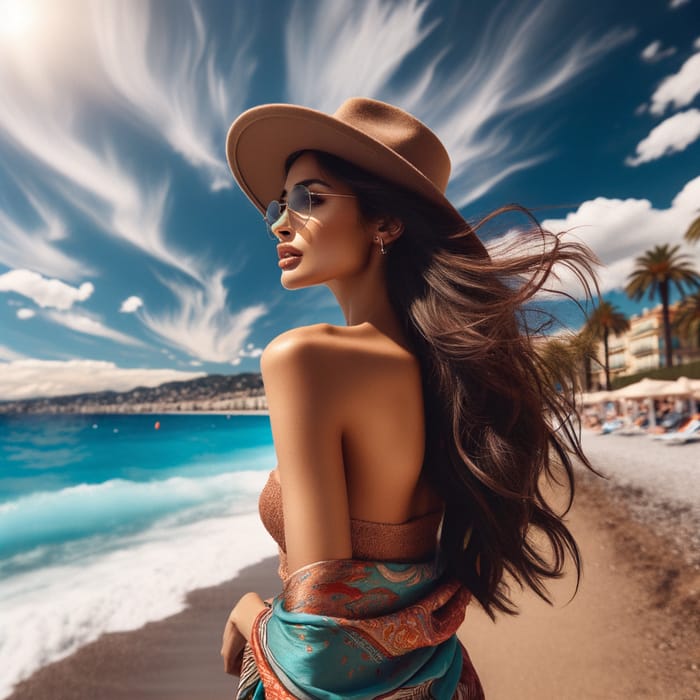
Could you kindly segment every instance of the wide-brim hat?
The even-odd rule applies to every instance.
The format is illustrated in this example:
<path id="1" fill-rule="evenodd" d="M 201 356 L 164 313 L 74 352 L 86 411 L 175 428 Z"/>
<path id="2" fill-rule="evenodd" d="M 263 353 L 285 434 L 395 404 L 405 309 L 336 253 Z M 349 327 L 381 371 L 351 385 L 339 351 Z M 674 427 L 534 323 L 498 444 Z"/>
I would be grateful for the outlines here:
<path id="1" fill-rule="evenodd" d="M 301 106 L 286 104 L 268 104 L 249 109 L 234 120 L 227 137 L 227 159 L 234 177 L 251 202 L 264 214 L 269 202 L 279 197 L 285 177 L 285 162 L 292 153 L 303 150 L 315 150 L 327 152 L 420 195 L 428 200 L 446 208 L 456 217 L 462 217 L 445 196 L 451 168 L 449 155 L 438 137 L 424 124 L 408 113 L 392 105 L 372 99 L 356 97 L 346 100 L 333 115 Z M 486 250 L 476 234 L 472 234 L 475 253 L 486 255 Z"/>

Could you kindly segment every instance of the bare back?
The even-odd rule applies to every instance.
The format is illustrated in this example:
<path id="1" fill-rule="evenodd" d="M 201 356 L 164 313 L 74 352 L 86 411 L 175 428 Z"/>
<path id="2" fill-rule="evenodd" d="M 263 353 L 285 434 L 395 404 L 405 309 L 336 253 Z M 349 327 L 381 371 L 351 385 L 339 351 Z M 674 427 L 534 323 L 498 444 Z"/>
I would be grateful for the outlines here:
<path id="1" fill-rule="evenodd" d="M 417 358 L 393 340 L 375 330 L 350 328 L 339 330 L 355 359 L 343 362 L 343 352 L 338 370 L 353 378 L 353 387 L 347 394 L 347 408 L 342 447 L 351 517 L 370 521 L 400 523 L 439 509 L 440 501 L 431 491 L 421 476 L 425 445 L 424 413 L 420 369 Z"/>

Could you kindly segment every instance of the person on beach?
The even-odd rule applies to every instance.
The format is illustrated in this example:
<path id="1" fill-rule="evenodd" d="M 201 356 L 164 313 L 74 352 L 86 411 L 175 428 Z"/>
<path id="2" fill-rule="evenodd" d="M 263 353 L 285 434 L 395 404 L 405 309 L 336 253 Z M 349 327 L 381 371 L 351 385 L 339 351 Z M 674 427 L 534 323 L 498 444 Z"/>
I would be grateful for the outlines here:
<path id="1" fill-rule="evenodd" d="M 227 159 L 237 183 L 262 214 L 277 248 L 282 286 L 290 290 L 325 284 L 339 301 L 347 326 L 319 324 L 291 329 L 272 340 L 263 351 L 261 366 L 278 464 L 260 496 L 261 518 L 280 548 L 281 593 L 268 602 L 252 591 L 238 600 L 226 621 L 221 652 L 226 671 L 240 676 L 237 698 L 484 698 L 478 676 L 456 632 L 473 597 L 493 619 L 496 612 L 515 614 L 504 573 L 549 601 L 544 580 L 561 576 L 568 552 L 580 576 L 580 556 L 574 538 L 544 495 L 548 482 L 561 484 L 574 499 L 573 457 L 592 469 L 581 450 L 570 396 L 543 379 L 543 366 L 527 326 L 529 302 L 550 281 L 553 265 L 566 266 L 591 279 L 594 260 L 588 248 L 532 225 L 508 250 L 488 252 L 472 227 L 444 196 L 451 165 L 443 144 L 422 122 L 395 106 L 367 98 L 351 98 L 332 115 L 295 105 L 268 104 L 245 111 L 233 124 L 227 138 Z"/>

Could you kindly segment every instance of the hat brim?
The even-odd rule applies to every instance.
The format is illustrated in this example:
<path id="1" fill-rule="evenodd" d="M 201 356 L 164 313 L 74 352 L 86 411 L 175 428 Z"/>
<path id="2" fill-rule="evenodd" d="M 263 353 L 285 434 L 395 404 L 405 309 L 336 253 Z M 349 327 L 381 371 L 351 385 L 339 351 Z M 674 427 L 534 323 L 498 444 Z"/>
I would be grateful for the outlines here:
<path id="1" fill-rule="evenodd" d="M 323 112 L 295 105 L 283 104 L 268 104 L 249 109 L 236 119 L 229 130 L 226 143 L 227 160 L 234 177 L 246 195 L 260 212 L 264 213 L 269 202 L 280 197 L 285 177 L 285 163 L 290 154 L 302 150 L 319 150 L 339 157 L 387 180 L 419 194 L 431 201 L 448 209 L 457 217 L 461 215 L 438 188 L 406 159 L 367 134 Z M 487 254 L 483 244 L 474 233 L 474 243 L 483 254 Z"/>

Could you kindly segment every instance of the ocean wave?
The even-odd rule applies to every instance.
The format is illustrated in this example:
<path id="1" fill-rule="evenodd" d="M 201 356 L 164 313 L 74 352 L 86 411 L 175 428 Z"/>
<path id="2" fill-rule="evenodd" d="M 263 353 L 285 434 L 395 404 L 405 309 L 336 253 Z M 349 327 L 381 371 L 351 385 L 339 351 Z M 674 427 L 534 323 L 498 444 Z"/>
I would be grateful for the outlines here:
<path id="1" fill-rule="evenodd" d="M 143 530 L 162 518 L 170 518 L 169 525 L 191 522 L 219 515 L 252 512 L 256 510 L 257 498 L 267 474 L 259 471 L 238 471 L 204 477 L 174 476 L 163 480 L 141 481 L 113 479 L 97 484 L 81 484 L 54 491 L 37 492 L 0 504 L 0 572 L 4 576 L 16 572 L 29 564 L 34 566 L 49 563 L 48 557 L 61 560 L 61 554 L 73 542 L 87 540 L 104 543 Z"/>
<path id="2" fill-rule="evenodd" d="M 72 563 L 50 566 L 0 580 L 0 666 L 3 670 L 0 686 L 0 699 L 10 694 L 13 686 L 42 666 L 66 656 L 107 632 L 136 629 L 151 621 L 172 615 L 183 609 L 186 593 L 197 588 L 219 584 L 235 576 L 241 569 L 276 553 L 276 546 L 261 524 L 257 512 L 178 523 L 176 515 L 161 520 L 151 528 L 121 538 L 119 547 L 107 553 L 95 550 Z M 261 487 L 264 474 L 256 473 L 243 476 L 239 473 L 196 484 L 172 483 L 144 492 L 154 496 L 167 492 L 202 497 L 218 487 L 232 497 L 232 488 L 245 493 Z M 107 505 L 121 489 L 121 500 L 129 493 L 143 495 L 134 485 L 115 484 L 101 488 L 78 488 L 66 499 L 78 498 L 78 494 L 95 494 Z"/>

